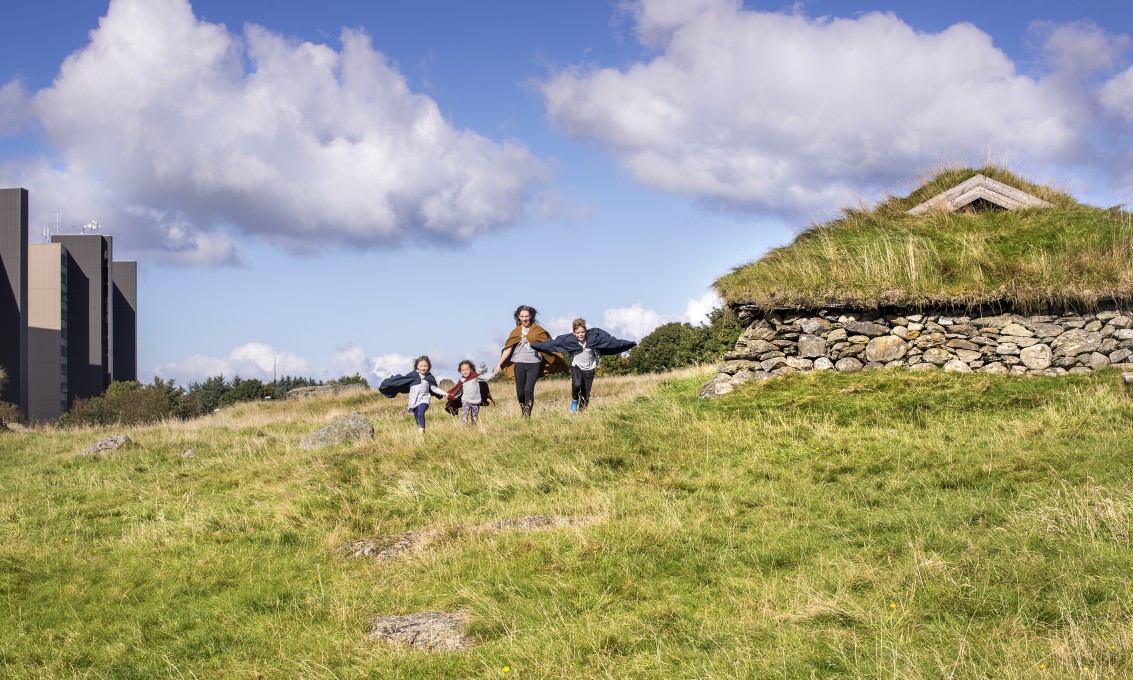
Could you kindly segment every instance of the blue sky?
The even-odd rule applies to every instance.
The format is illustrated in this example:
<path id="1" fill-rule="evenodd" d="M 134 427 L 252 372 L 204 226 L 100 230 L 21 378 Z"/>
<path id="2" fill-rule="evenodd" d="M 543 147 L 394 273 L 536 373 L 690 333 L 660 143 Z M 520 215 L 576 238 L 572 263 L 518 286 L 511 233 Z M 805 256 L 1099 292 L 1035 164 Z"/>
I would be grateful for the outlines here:
<path id="1" fill-rule="evenodd" d="M 946 163 L 981 164 L 991 158 L 1032 179 L 1057 184 L 1087 202 L 1107 206 L 1133 200 L 1133 12 L 1125 2 L 768 2 L 721 0 L 642 0 L 638 2 L 281 2 L 205 0 L 38 1 L 5 8 L 6 22 L 21 26 L 0 43 L 0 185 L 30 189 L 33 243 L 60 218 L 64 232 L 96 219 L 115 240 L 116 258 L 139 260 L 139 373 L 189 381 L 219 374 L 270 379 L 273 372 L 327 378 L 359 371 L 374 382 L 427 352 L 442 375 L 453 375 L 460 359 L 494 362 L 518 304 L 534 305 L 551 331 L 564 332 L 575 315 L 624 337 L 639 338 L 661 322 L 700 320 L 713 303 L 711 281 L 846 206 L 908 192 L 917 178 Z"/>

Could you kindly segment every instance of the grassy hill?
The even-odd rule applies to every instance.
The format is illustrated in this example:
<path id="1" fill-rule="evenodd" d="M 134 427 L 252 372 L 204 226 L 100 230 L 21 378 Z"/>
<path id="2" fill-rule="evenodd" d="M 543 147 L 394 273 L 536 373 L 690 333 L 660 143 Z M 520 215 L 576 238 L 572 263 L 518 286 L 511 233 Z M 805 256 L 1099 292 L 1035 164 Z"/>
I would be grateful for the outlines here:
<path id="1" fill-rule="evenodd" d="M 422 440 L 398 401 L 367 394 L 336 400 L 242 405 L 198 421 L 126 429 L 135 444 L 97 459 L 76 454 L 107 431 L 35 431 L 0 434 L 0 676 L 28 678 L 684 677 L 1105 678 L 1133 676 L 1133 399 L 1113 371 L 1054 379 L 874 371 L 849 375 L 822 373 L 748 384 L 714 402 L 695 399 L 704 374 L 598 380 L 593 409 L 571 417 L 564 382 L 541 384 L 535 419 L 522 421 L 513 403 L 485 409 L 482 428 L 470 432 L 436 411 Z M 365 640 L 371 617 L 435 610 L 465 612 L 476 647 L 462 653 L 422 653 Z M 304 434 L 355 410 L 370 417 L 378 433 L 372 441 L 306 452 L 294 446 Z M 348 559 L 344 542 L 414 530 L 437 530 L 438 540 L 397 560 Z M 593 524 L 537 531 L 484 530 L 493 521 L 546 514 L 594 518 Z"/>
<path id="2" fill-rule="evenodd" d="M 759 260 L 738 267 L 715 283 L 718 292 L 731 305 L 750 305 L 766 310 L 784 307 L 813 309 L 829 306 L 869 308 L 892 305 L 920 307 L 947 306 L 969 307 L 1007 302 L 1023 310 L 1041 309 L 1049 305 L 1092 308 L 1109 301 L 1133 302 L 1133 214 L 1118 208 L 1104 209 L 1081 204 L 1065 193 L 1022 179 L 999 167 L 942 170 L 907 197 L 893 197 L 870 209 L 846 209 L 840 218 L 808 229 L 789 246 L 772 250 Z M 1023 190 L 1054 204 L 1055 208 L 953 213 L 939 210 L 910 217 L 905 211 L 979 173 Z"/>

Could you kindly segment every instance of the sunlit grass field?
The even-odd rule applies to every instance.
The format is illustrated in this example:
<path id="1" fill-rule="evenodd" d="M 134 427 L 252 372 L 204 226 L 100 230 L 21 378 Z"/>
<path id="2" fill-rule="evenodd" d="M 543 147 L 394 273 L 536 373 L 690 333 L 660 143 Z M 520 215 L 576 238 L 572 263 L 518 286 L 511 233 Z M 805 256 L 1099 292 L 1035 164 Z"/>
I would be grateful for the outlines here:
<path id="1" fill-rule="evenodd" d="M 747 384 L 715 402 L 696 399 L 705 371 L 641 378 L 598 378 L 592 409 L 571 415 L 567 382 L 541 381 L 534 419 L 522 420 L 505 384 L 493 388 L 500 404 L 483 410 L 480 428 L 465 430 L 434 403 L 423 439 L 399 400 L 366 393 L 337 400 L 245 404 L 197 421 L 115 430 L 37 430 L 0 434 L 0 676 L 24 678 L 364 678 L 510 677 L 653 678 L 1112 678 L 1133 676 L 1133 397 L 1114 371 L 1055 379 L 886 371 L 842 375 L 818 373 Z M 427 611 L 464 612 L 476 646 L 465 652 L 427 653 L 366 640 L 372 617 Z M 395 561 L 351 560 L 341 546 L 350 540 L 424 529 L 438 531 L 438 540 Z M 373 440 L 306 452 L 295 447 L 302 436 L 353 411 L 369 416 L 377 431 Z M 591 524 L 538 531 L 483 531 L 475 528 L 509 518 L 548 514 L 596 518 Z M 94 458 L 76 455 L 96 439 L 121 430 L 135 441 L 128 449 Z"/>

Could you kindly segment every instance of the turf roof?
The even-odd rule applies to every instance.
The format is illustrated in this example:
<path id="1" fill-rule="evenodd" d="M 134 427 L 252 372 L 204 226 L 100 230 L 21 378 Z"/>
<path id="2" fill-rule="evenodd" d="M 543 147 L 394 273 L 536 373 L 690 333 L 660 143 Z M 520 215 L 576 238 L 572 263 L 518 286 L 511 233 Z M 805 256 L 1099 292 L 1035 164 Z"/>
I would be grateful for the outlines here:
<path id="1" fill-rule="evenodd" d="M 1107 209 L 1081 204 L 1064 192 L 1025 180 L 999 167 L 944 169 L 907 196 L 887 199 L 871 209 L 843 209 L 841 217 L 805 230 L 788 246 L 771 250 L 758 260 L 738 267 L 715 282 L 716 289 L 729 305 L 773 309 L 910 307 L 915 308 L 1000 306 L 1026 311 L 1054 308 L 1091 309 L 1114 303 L 1125 306 L 1133 302 L 1133 214 L 1118 207 Z M 1048 201 L 1055 207 L 951 212 L 935 209 L 920 215 L 908 215 L 905 211 L 980 173 Z"/>

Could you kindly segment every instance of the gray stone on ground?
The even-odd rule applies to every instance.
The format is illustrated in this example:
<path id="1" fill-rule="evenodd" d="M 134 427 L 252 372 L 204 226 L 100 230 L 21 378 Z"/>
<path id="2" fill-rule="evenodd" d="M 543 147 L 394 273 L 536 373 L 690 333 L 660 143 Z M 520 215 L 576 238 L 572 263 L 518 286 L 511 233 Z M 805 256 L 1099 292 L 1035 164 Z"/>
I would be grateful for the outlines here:
<path id="1" fill-rule="evenodd" d="M 344 385 L 335 384 L 331 385 L 312 386 L 297 388 L 288 391 L 286 398 L 294 400 L 299 399 L 310 399 L 324 397 L 331 397 L 360 392 L 370 392 L 370 387 L 357 384 L 348 384 Z"/>
<path id="2" fill-rule="evenodd" d="M 860 361 L 852 357 L 847 357 L 839 360 L 835 363 L 835 369 L 840 372 L 855 372 L 861 370 L 863 365 Z"/>
<path id="3" fill-rule="evenodd" d="M 371 629 L 367 636 L 368 640 L 378 640 L 426 651 L 462 651 L 474 646 L 471 640 L 466 634 L 467 614 L 431 611 L 405 615 L 393 615 L 376 618 L 371 621 Z"/>
<path id="4" fill-rule="evenodd" d="M 196 450 L 190 448 L 185 450 L 181 452 L 180 456 L 183 458 L 191 458 L 197 456 Z"/>
<path id="5" fill-rule="evenodd" d="M 373 438 L 375 433 L 374 427 L 368 418 L 359 414 L 355 413 L 338 420 L 306 436 L 297 446 L 301 449 L 314 449 L 363 438 Z"/>
<path id="6" fill-rule="evenodd" d="M 85 456 L 96 455 L 113 452 L 123 447 L 132 441 L 126 434 L 116 434 L 99 440 L 87 448 L 81 451 L 78 455 Z"/>
<path id="7" fill-rule="evenodd" d="M 419 530 L 406 532 L 382 537 L 361 539 L 349 542 L 343 546 L 349 557 L 354 558 L 368 557 L 377 562 L 383 562 L 400 557 L 411 551 L 422 548 L 431 543 L 437 535 L 437 530 Z"/>
<path id="8" fill-rule="evenodd" d="M 708 399 L 722 396 L 734 390 L 735 386 L 732 381 L 732 377 L 722 373 L 702 386 L 699 391 L 699 399 Z"/>
<path id="9" fill-rule="evenodd" d="M 591 516 L 573 516 L 540 515 L 536 516 L 510 518 L 488 524 L 489 529 L 499 530 L 512 529 L 526 530 L 560 528 L 575 526 L 582 526 L 594 523 L 598 519 Z"/>
<path id="10" fill-rule="evenodd" d="M 1127 372 L 1123 374 L 1123 380 L 1126 385 L 1133 387 L 1133 372 Z"/>

